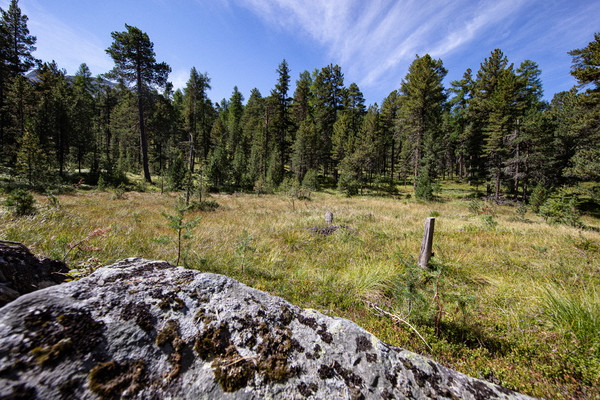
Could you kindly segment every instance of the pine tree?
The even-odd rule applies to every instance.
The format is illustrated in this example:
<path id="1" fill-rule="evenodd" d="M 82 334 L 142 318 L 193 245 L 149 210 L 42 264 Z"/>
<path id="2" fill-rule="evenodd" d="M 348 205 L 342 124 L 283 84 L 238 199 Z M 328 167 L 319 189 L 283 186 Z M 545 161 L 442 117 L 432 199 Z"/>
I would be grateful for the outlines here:
<path id="1" fill-rule="evenodd" d="M 79 171 L 81 173 L 83 159 L 87 152 L 92 151 L 95 155 L 96 151 L 96 141 L 93 132 L 93 117 L 95 113 L 95 100 L 94 98 L 95 90 L 90 70 L 85 63 L 80 65 L 79 69 L 75 75 L 72 87 L 73 93 L 71 98 L 70 115 L 72 130 L 73 144 L 75 148 L 75 155 Z M 97 164 L 95 156 L 92 166 Z"/>
<path id="2" fill-rule="evenodd" d="M 243 103 L 244 99 L 242 94 L 238 90 L 237 86 L 235 86 L 228 103 L 227 114 L 226 122 L 228 130 L 228 142 L 227 144 L 228 152 L 232 157 L 238 146 L 242 146 L 243 149 L 247 144 L 244 139 L 242 130 L 241 121 L 243 115 L 244 109 Z"/>
<path id="3" fill-rule="evenodd" d="M 402 98 L 402 105 L 399 115 L 400 123 L 408 141 L 405 146 L 411 148 L 414 180 L 415 187 L 418 175 L 424 161 L 431 163 L 436 155 L 430 152 L 431 148 L 424 147 L 426 143 L 433 143 L 439 135 L 442 118 L 442 113 L 446 99 L 446 95 L 442 82 L 447 72 L 443 65 L 441 60 L 433 60 L 429 54 L 422 57 L 417 56 L 409 68 L 409 71 L 402 83 L 400 91 Z M 433 174 L 433 167 L 426 170 Z"/>
<path id="4" fill-rule="evenodd" d="M 18 170 L 26 176 L 30 185 L 32 185 L 42 179 L 47 168 L 46 161 L 46 156 L 40 144 L 38 137 L 30 130 L 26 129 L 20 141 L 18 154 L 17 155 L 17 164 Z"/>
<path id="5" fill-rule="evenodd" d="M 499 200 L 500 185 L 503 174 L 503 168 L 509 156 L 508 151 L 508 144 L 510 136 L 514 131 L 517 118 L 516 105 L 518 92 L 517 79 L 511 66 L 502 70 L 496 85 L 495 89 L 488 98 L 487 106 L 489 111 L 488 118 L 484 127 L 485 138 L 483 150 L 487 160 L 489 173 L 495 186 L 495 200 Z"/>
<path id="6" fill-rule="evenodd" d="M 211 89 L 210 83 L 210 79 L 207 74 L 199 74 L 194 66 L 190 72 L 190 76 L 188 81 L 184 90 L 184 120 L 186 129 L 193 138 L 195 147 L 201 149 L 203 158 L 206 158 L 210 147 L 210 126 L 211 114 L 206 91 Z M 193 170 L 193 164 L 190 169 Z"/>
<path id="7" fill-rule="evenodd" d="M 144 109 L 144 95 L 147 91 L 148 87 L 153 85 L 164 86 L 171 69 L 165 62 L 157 63 L 152 43 L 147 34 L 135 27 L 125 24 L 126 31 L 120 32 L 112 32 L 113 43 L 106 51 L 116 64 L 109 76 L 118 78 L 128 84 L 134 83 L 134 87 L 137 94 L 138 112 L 138 118 L 144 177 L 147 182 L 152 182 L 149 168 L 148 147 L 148 141 L 145 128 Z"/>
<path id="8" fill-rule="evenodd" d="M 65 76 L 66 71 L 59 68 L 56 62 L 43 64 L 38 71 L 38 80 L 35 85 L 35 90 L 38 101 L 34 126 L 37 135 L 40 139 L 41 144 L 47 153 L 54 152 L 60 176 L 63 177 L 72 139 L 71 119 L 69 117 L 69 102 L 71 98 L 70 88 Z"/>
<path id="9" fill-rule="evenodd" d="M 219 188 L 226 184 L 231 168 L 227 148 L 228 130 L 224 120 L 228 115 L 227 108 L 225 107 L 219 118 L 215 120 L 211 133 L 212 140 L 214 144 L 214 147 L 208 157 L 208 173 L 209 179 L 211 179 L 214 187 Z M 226 102 L 222 104 L 226 107 Z"/>
<path id="10" fill-rule="evenodd" d="M 27 78 L 21 75 L 17 75 L 9 80 L 9 84 L 5 87 L 5 103 L 1 110 L 2 118 L 6 123 L 4 129 L 4 133 L 7 139 L 4 143 L 0 151 L 0 155 L 8 156 L 11 163 L 14 163 L 19 141 L 24 135 L 26 122 L 27 118 L 33 116 L 36 100 L 32 84 Z"/>
<path id="11" fill-rule="evenodd" d="M 451 82 L 452 88 L 449 90 L 456 95 L 450 101 L 451 112 L 450 115 L 450 123 L 452 140 L 456 143 L 458 170 L 458 175 L 460 179 L 467 175 L 469 176 L 469 185 L 477 164 L 477 158 L 480 154 L 478 147 L 478 142 L 473 134 L 472 123 L 469 118 L 469 107 L 474 87 L 471 69 L 467 69 L 461 80 Z"/>
<path id="12" fill-rule="evenodd" d="M 271 96 L 273 99 L 274 105 L 273 122 L 275 137 L 275 144 L 280 158 L 279 163 L 283 168 L 288 158 L 289 151 L 291 123 L 289 108 L 289 104 L 291 100 L 288 95 L 290 76 L 290 70 L 287 61 L 284 59 L 280 64 L 277 70 L 278 76 L 278 80 L 274 90 L 271 91 Z"/>
<path id="13" fill-rule="evenodd" d="M 38 62 L 32 54 L 35 50 L 36 37 L 29 34 L 29 30 L 27 26 L 28 16 L 22 15 L 18 4 L 18 0 L 11 0 L 9 7 L 6 11 L 0 8 L 1 19 L 0 20 L 0 110 L 3 110 L 6 101 L 5 98 L 8 87 L 14 78 L 27 72 Z M 23 119 L 20 120 L 21 126 L 19 136 L 14 136 L 4 130 L 12 125 L 8 119 L 11 114 L 0 111 L 0 154 L 10 152 L 16 145 L 18 139 L 23 133 Z M 22 81 L 16 85 L 22 85 Z"/>
<path id="14" fill-rule="evenodd" d="M 12 0 L 7 11 L 2 10 L 2 18 L 1 22 L 4 39 L 3 44 L 5 47 L 2 52 L 2 63 L 11 77 L 19 74 L 23 74 L 30 70 L 38 61 L 34 58 L 32 54 L 35 50 L 36 37 L 29 34 L 29 30 L 27 26 L 28 16 L 22 15 L 18 4 L 18 0 Z"/>
<path id="15" fill-rule="evenodd" d="M 390 179 L 393 183 L 394 178 L 395 166 L 397 159 L 397 146 L 398 141 L 394 127 L 395 121 L 400 110 L 399 95 L 398 91 L 394 90 L 383 101 L 381 109 L 381 127 L 385 149 L 384 152 L 384 157 L 389 160 L 390 166 Z M 384 161 L 384 168 L 386 168 L 387 161 Z"/>
<path id="16" fill-rule="evenodd" d="M 359 130 L 353 127 L 351 114 L 345 110 L 339 113 L 337 121 L 333 124 L 333 134 L 331 139 L 332 143 L 332 158 L 337 164 L 346 157 L 354 152 L 355 148 L 355 140 Z"/>
<path id="17" fill-rule="evenodd" d="M 473 157 L 478 159 L 482 157 L 482 162 L 476 164 L 477 175 L 482 176 L 484 167 L 495 188 L 495 199 L 499 199 L 500 186 L 503 175 L 503 165 L 508 157 L 506 144 L 508 137 L 512 133 L 516 119 L 516 103 L 518 99 L 519 86 L 513 67 L 500 49 L 495 49 L 491 54 L 481 65 L 473 86 L 473 96 L 471 100 L 468 115 L 475 145 Z"/>
<path id="18" fill-rule="evenodd" d="M 313 95 L 314 113 L 314 120 L 319 138 L 319 146 L 317 150 L 317 159 L 325 171 L 332 167 L 332 162 L 331 157 L 333 126 L 338 116 L 338 112 L 343 109 L 343 101 L 344 89 L 343 82 L 344 76 L 339 65 L 331 65 L 322 68 L 320 72 L 316 71 L 311 90 Z"/>
<path id="19" fill-rule="evenodd" d="M 300 74 L 299 78 L 296 82 L 296 88 L 294 94 L 292 106 L 292 118 L 294 123 L 297 127 L 311 115 L 311 107 L 312 95 L 311 91 L 312 81 L 312 77 L 308 71 L 305 71 Z"/>
<path id="20" fill-rule="evenodd" d="M 292 162 L 292 168 L 299 182 L 302 181 L 306 173 L 312 169 L 317 169 L 319 162 L 318 154 L 319 142 L 319 135 L 315 123 L 309 118 L 301 123 L 296 135 L 296 139 L 293 145 Z"/>
<path id="21" fill-rule="evenodd" d="M 103 160 L 101 163 L 101 167 L 107 172 L 112 169 L 111 144 L 112 137 L 111 122 L 114 110 L 118 102 L 117 93 L 116 89 L 115 89 L 98 78 L 96 82 L 98 90 L 96 94 L 96 100 L 97 104 L 95 117 L 96 119 L 95 123 L 97 127 L 99 136 L 99 149 L 103 154 Z"/>
<path id="22" fill-rule="evenodd" d="M 250 146 L 250 153 L 248 169 L 248 175 L 250 180 L 254 182 L 260 178 L 265 178 L 267 162 L 265 158 L 266 140 L 263 127 L 264 115 L 264 101 L 259 90 L 255 88 L 252 91 L 244 110 L 244 114 L 242 118 L 242 123 L 243 135 L 249 140 Z"/>
<path id="23" fill-rule="evenodd" d="M 540 77 L 541 71 L 536 63 L 530 60 L 525 60 L 520 65 L 516 72 L 518 81 L 516 111 L 517 114 L 513 134 L 509 136 L 509 143 L 511 153 L 505 163 L 507 172 L 511 177 L 514 183 L 513 188 L 515 199 L 517 198 L 519 190 L 519 183 L 522 182 L 523 186 L 523 199 L 527 197 L 529 174 L 529 157 L 532 150 L 532 146 L 534 138 L 534 133 L 537 128 L 535 125 L 540 122 L 540 112 L 543 105 L 542 101 L 543 91 Z"/>
<path id="24" fill-rule="evenodd" d="M 600 180 L 600 149 L 598 145 L 600 141 L 600 33 L 596 33 L 593 41 L 583 48 L 574 50 L 568 53 L 573 57 L 572 62 L 571 73 L 577 80 L 580 88 L 589 87 L 579 95 L 579 104 L 581 111 L 572 128 L 576 133 L 578 139 L 577 148 L 570 161 L 571 165 L 565 172 L 565 176 L 583 180 Z"/>

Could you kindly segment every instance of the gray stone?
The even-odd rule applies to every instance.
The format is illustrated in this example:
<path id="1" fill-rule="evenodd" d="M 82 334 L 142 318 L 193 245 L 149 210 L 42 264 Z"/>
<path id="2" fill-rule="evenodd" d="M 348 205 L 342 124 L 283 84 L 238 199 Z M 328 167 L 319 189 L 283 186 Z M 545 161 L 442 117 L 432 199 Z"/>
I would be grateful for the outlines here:
<path id="1" fill-rule="evenodd" d="M 333 222 L 333 216 L 332 212 L 328 211 L 327 210 L 325 217 L 325 223 L 329 225 L 331 225 Z"/>
<path id="2" fill-rule="evenodd" d="M 388 345 L 350 321 L 326 316 L 316 311 L 298 308 L 281 299 L 251 288 L 227 277 L 174 267 L 164 262 L 130 259 L 98 270 L 88 277 L 24 295 L 0 309 L 0 398 L 58 399 L 63 398 L 93 399 L 102 398 L 175 399 L 453 399 L 503 399 L 527 397 L 490 383 L 468 377 L 411 352 Z"/>
<path id="3" fill-rule="evenodd" d="M 67 276 L 64 274 L 70 270 L 65 263 L 47 258 L 38 259 L 23 244 L 12 242 L 0 241 L 0 307 L 13 300 L 19 296 L 31 292 L 64 282 Z"/>

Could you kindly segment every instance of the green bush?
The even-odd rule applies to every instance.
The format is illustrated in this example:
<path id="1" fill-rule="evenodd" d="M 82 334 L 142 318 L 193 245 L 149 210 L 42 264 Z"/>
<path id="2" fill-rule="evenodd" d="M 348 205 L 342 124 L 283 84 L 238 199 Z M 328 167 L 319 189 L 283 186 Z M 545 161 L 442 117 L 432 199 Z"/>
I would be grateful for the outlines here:
<path id="1" fill-rule="evenodd" d="M 103 170 L 100 174 L 98 178 L 97 184 L 100 189 L 104 189 L 108 187 L 118 187 L 122 185 L 127 185 L 129 184 L 123 164 L 122 162 L 118 163 L 117 167 L 114 167 L 112 163 L 108 162 L 104 164 Z"/>
<path id="2" fill-rule="evenodd" d="M 498 223 L 494 218 L 494 216 L 489 214 L 485 214 L 487 215 L 482 215 L 482 221 L 483 225 L 486 230 L 493 230 L 497 228 Z"/>
<path id="3" fill-rule="evenodd" d="M 543 203 L 539 210 L 538 214 L 544 218 L 548 223 L 557 223 L 566 224 L 575 227 L 579 227 L 583 226 L 580 218 L 580 214 L 577 209 L 577 200 L 575 196 L 573 196 L 569 199 L 567 199 L 566 189 L 561 189 L 559 198 L 550 198 Z"/>
<path id="4" fill-rule="evenodd" d="M 190 204 L 189 209 L 191 211 L 214 211 L 221 206 L 216 201 L 210 200 L 204 200 L 202 201 L 194 201 Z"/>
<path id="5" fill-rule="evenodd" d="M 177 156 L 171 165 L 170 165 L 167 173 L 170 186 L 173 190 L 180 190 L 184 189 L 185 185 L 185 181 L 187 174 L 187 169 L 183 157 L 181 155 Z"/>
<path id="6" fill-rule="evenodd" d="M 534 188 L 530 198 L 529 205 L 534 213 L 538 213 L 540 208 L 546 201 L 548 197 L 548 191 L 544 185 L 540 181 Z"/>
<path id="7" fill-rule="evenodd" d="M 342 192 L 347 196 L 350 197 L 358 194 L 359 185 L 358 181 L 351 176 L 346 174 L 342 173 L 338 181 L 338 189 Z"/>
<path id="8" fill-rule="evenodd" d="M 474 215 L 479 215 L 482 211 L 482 202 L 479 198 L 475 197 L 469 203 L 469 207 L 468 205 L 469 212 L 473 214 Z"/>
<path id="9" fill-rule="evenodd" d="M 321 188 L 320 187 L 318 180 L 318 175 L 317 171 L 313 169 L 309 169 L 305 175 L 303 180 L 302 181 L 302 187 L 311 191 L 317 191 Z"/>
<path id="10" fill-rule="evenodd" d="M 282 163 L 281 164 L 281 159 L 279 151 L 275 149 L 272 154 L 272 155 L 267 172 L 267 182 L 269 182 L 274 186 L 278 186 L 282 183 L 284 176 L 284 167 Z"/>
<path id="11" fill-rule="evenodd" d="M 260 195 L 261 194 L 271 194 L 275 191 L 274 190 L 270 182 L 266 181 L 262 179 L 259 179 L 255 184 L 253 188 L 253 190 L 256 194 Z"/>
<path id="12" fill-rule="evenodd" d="M 527 206 L 524 202 L 520 202 L 516 209 L 516 212 L 519 216 L 521 220 L 521 221 L 525 221 L 525 216 L 527 212 Z"/>
<path id="13" fill-rule="evenodd" d="M 30 215 L 36 212 L 35 204 L 35 200 L 32 194 L 27 191 L 23 189 L 16 189 L 10 193 L 4 203 L 4 204 L 14 215 L 19 216 Z"/>
<path id="14" fill-rule="evenodd" d="M 420 173 L 416 180 L 415 193 L 415 197 L 420 200 L 429 201 L 433 200 L 434 185 L 428 173 L 425 171 Z"/>

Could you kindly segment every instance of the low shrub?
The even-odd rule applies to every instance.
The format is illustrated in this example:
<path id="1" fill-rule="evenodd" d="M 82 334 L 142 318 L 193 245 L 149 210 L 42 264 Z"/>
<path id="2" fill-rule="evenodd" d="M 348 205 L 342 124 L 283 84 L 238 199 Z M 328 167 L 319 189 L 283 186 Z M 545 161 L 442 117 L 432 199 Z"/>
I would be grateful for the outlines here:
<path id="1" fill-rule="evenodd" d="M 35 214 L 36 210 L 35 203 L 35 199 L 31 193 L 23 189 L 16 189 L 10 193 L 5 201 L 4 200 L 4 204 L 15 216 L 19 216 L 30 215 Z"/>

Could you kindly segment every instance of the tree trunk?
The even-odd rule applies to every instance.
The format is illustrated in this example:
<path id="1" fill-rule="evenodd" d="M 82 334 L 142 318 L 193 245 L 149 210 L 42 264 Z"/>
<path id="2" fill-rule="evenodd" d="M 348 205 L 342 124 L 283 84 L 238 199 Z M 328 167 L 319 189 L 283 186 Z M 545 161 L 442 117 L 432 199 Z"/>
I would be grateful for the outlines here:
<path id="1" fill-rule="evenodd" d="M 395 143 L 394 139 L 392 139 L 391 150 L 391 176 L 390 174 L 392 185 L 394 181 L 394 175 L 395 157 L 395 153 L 394 155 L 395 149 Z"/>
<path id="2" fill-rule="evenodd" d="M 142 162 L 143 166 L 144 178 L 148 183 L 152 183 L 151 177 L 149 169 L 148 148 L 147 138 L 146 136 L 144 118 L 143 112 L 142 91 L 141 72 L 138 67 L 137 79 L 138 103 L 139 124 L 140 134 L 140 142 L 142 154 Z"/>
<path id="3" fill-rule="evenodd" d="M 516 201 L 518 197 L 519 181 L 519 162 L 520 164 L 519 156 L 520 158 L 519 149 L 519 144 L 517 144 L 516 149 L 516 161 L 515 172 L 514 193 L 514 198 Z"/>
<path id="4" fill-rule="evenodd" d="M 190 141 L 189 160 L 189 164 L 188 181 L 186 191 L 186 205 L 189 205 L 190 194 L 192 187 L 192 179 L 194 167 L 194 146 L 193 148 L 194 138 L 191 132 L 190 134 Z"/>
<path id="5" fill-rule="evenodd" d="M 529 155 L 529 144 L 527 144 L 526 147 L 526 155 L 524 165 L 524 170 L 525 174 L 523 182 L 523 201 L 526 201 L 528 196 L 527 197 L 528 183 L 528 171 L 529 167 L 528 163 Z"/>
<path id="6" fill-rule="evenodd" d="M 419 138 L 417 138 L 416 149 L 415 153 L 414 172 L 414 178 L 413 187 L 416 191 L 417 178 L 418 176 L 419 156 L 419 147 L 420 145 Z"/>
<path id="7" fill-rule="evenodd" d="M 516 150 L 516 159 L 515 174 L 514 193 L 514 197 L 515 201 L 518 197 L 519 179 L 519 175 L 520 153 L 520 145 L 517 141 Z M 517 124 L 516 131 L 516 138 L 518 141 L 519 135 L 519 119 L 517 119 L 516 124 Z"/>
<path id="8" fill-rule="evenodd" d="M 266 179 L 266 177 L 268 166 L 268 157 L 269 135 L 269 127 L 268 129 L 269 121 L 269 115 L 270 109 L 267 105 L 265 117 L 265 140 L 263 152 L 264 152 L 263 163 L 264 163 L 263 170 L 263 179 Z"/>
<path id="9" fill-rule="evenodd" d="M 495 201 L 498 202 L 499 200 L 500 181 L 500 177 L 501 173 L 500 171 L 500 167 L 498 167 L 497 170 L 496 175 L 495 194 Z"/>
<path id="10" fill-rule="evenodd" d="M 472 185 L 473 171 L 473 157 L 471 154 L 469 157 L 470 162 L 468 176 L 469 177 L 468 181 L 468 185 L 470 186 Z"/>

